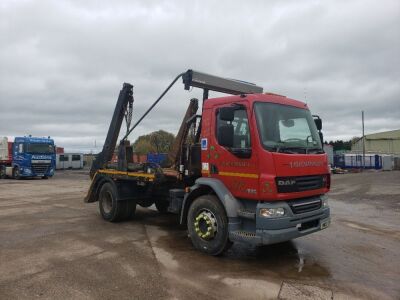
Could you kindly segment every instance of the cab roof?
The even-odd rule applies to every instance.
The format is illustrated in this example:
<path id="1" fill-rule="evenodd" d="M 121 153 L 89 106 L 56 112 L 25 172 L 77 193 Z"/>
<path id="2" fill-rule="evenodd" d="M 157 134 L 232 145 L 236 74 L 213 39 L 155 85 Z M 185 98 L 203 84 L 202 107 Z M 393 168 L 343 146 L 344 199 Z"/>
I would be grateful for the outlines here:
<path id="1" fill-rule="evenodd" d="M 203 107 L 206 109 L 212 107 L 216 105 L 227 104 L 242 101 L 246 101 L 252 106 L 254 102 L 259 102 L 274 103 L 284 105 L 292 106 L 308 110 L 308 107 L 306 103 L 286 97 L 281 95 L 270 93 L 264 93 L 262 94 L 250 94 L 229 96 L 214 98 L 210 98 L 204 101 Z"/>
<path id="2" fill-rule="evenodd" d="M 15 142 L 22 142 L 35 143 L 50 144 L 54 144 L 54 140 L 50 138 L 40 137 L 15 137 Z"/>

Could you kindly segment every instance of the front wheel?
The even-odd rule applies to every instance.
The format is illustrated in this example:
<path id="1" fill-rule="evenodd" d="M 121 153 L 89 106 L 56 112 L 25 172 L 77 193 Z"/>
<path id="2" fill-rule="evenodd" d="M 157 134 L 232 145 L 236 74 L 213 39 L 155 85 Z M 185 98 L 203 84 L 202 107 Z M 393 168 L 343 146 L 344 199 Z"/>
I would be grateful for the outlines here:
<path id="1" fill-rule="evenodd" d="M 18 166 L 16 166 L 13 171 L 13 177 L 18 180 L 21 179 L 20 170 Z"/>
<path id="2" fill-rule="evenodd" d="M 213 195 L 204 195 L 194 200 L 189 209 L 187 221 L 188 227 L 189 235 L 195 248 L 201 251 L 214 256 L 222 254 L 226 250 L 232 245 L 228 238 L 228 220 L 224 209 L 217 197 Z"/>
<path id="3" fill-rule="evenodd" d="M 99 206 L 100 212 L 104 220 L 112 222 L 116 222 L 124 220 L 131 218 L 134 214 L 136 209 L 136 203 L 132 200 L 117 200 L 117 192 L 115 187 L 110 183 L 105 183 L 101 188 L 99 195 Z"/>

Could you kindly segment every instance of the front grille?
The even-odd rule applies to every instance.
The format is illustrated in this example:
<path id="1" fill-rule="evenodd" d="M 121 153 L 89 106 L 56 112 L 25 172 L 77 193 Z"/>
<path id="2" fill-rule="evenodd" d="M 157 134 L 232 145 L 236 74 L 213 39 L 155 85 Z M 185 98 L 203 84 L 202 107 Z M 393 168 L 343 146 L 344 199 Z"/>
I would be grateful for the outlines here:
<path id="1" fill-rule="evenodd" d="M 316 210 L 321 208 L 321 199 L 319 198 L 307 198 L 309 199 L 304 199 L 292 201 L 289 201 L 288 203 L 291 209 L 294 214 L 299 214 L 308 212 Z"/>
<path id="2" fill-rule="evenodd" d="M 317 176 L 310 176 L 296 177 L 296 181 L 299 191 L 303 191 L 308 190 L 318 189 L 323 187 L 323 177 L 319 175 Z"/>
<path id="3" fill-rule="evenodd" d="M 321 189 L 324 185 L 323 176 L 319 175 L 309 176 L 287 177 L 280 177 L 276 178 L 277 189 L 279 193 L 298 192 L 310 190 Z"/>
<path id="4" fill-rule="evenodd" d="M 47 173 L 48 170 L 50 166 L 50 164 L 47 164 L 40 163 L 36 164 L 32 164 L 32 171 L 36 174 L 43 174 Z"/>

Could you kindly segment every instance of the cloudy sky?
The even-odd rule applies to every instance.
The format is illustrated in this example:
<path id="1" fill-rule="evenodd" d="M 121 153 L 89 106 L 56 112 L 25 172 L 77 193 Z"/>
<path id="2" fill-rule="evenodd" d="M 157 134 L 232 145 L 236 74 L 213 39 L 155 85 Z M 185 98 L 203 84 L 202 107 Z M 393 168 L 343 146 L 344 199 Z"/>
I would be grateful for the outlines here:
<path id="1" fill-rule="evenodd" d="M 313 112 L 323 118 L 325 139 L 345 139 L 361 135 L 361 110 L 365 111 L 366 133 L 395 129 L 400 129 L 400 0 L 365 1 L 143 1 L 104 1 L 40 0 L 34 1 L 0 0 L 0 136 L 15 136 L 28 134 L 54 137 L 59 146 L 64 146 L 67 151 L 99 151 L 105 136 L 122 82 L 131 82 L 134 86 L 134 120 L 140 116 L 177 74 L 191 68 L 213 74 L 255 82 L 266 90 L 307 102 Z M 202 96 L 198 91 L 184 91 L 180 82 L 157 108 L 131 136 L 131 141 L 141 134 L 160 129 L 176 132 L 190 98 Z"/>

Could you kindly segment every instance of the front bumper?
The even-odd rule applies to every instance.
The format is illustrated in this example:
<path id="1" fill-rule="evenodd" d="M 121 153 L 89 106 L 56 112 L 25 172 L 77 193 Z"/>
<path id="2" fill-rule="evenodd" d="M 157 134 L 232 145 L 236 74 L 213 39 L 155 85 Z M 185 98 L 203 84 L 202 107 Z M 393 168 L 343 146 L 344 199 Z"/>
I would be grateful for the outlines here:
<path id="1" fill-rule="evenodd" d="M 315 220 L 315 226 L 305 230 L 301 230 L 297 227 L 293 227 L 282 229 L 269 230 L 267 229 L 257 229 L 256 234 L 259 238 L 259 244 L 273 244 L 282 242 L 290 240 L 310 234 L 321 230 L 327 228 L 330 224 L 330 217 L 327 218 Z"/>
<path id="2" fill-rule="evenodd" d="M 330 224 L 330 208 L 321 206 L 321 208 L 302 213 L 294 214 L 287 201 L 276 201 L 274 202 L 268 202 L 258 203 L 255 208 L 254 218 L 251 221 L 251 218 L 238 220 L 231 222 L 229 226 L 230 230 L 229 236 L 232 241 L 244 242 L 259 245 L 274 244 L 290 240 L 310 234 L 327 228 Z M 286 212 L 286 216 L 277 218 L 266 218 L 259 215 L 259 210 L 263 208 L 276 208 L 278 207 L 284 207 Z M 311 198 L 298 200 L 298 202 L 305 201 L 312 199 L 316 199 L 321 197 L 313 197 Z"/>

